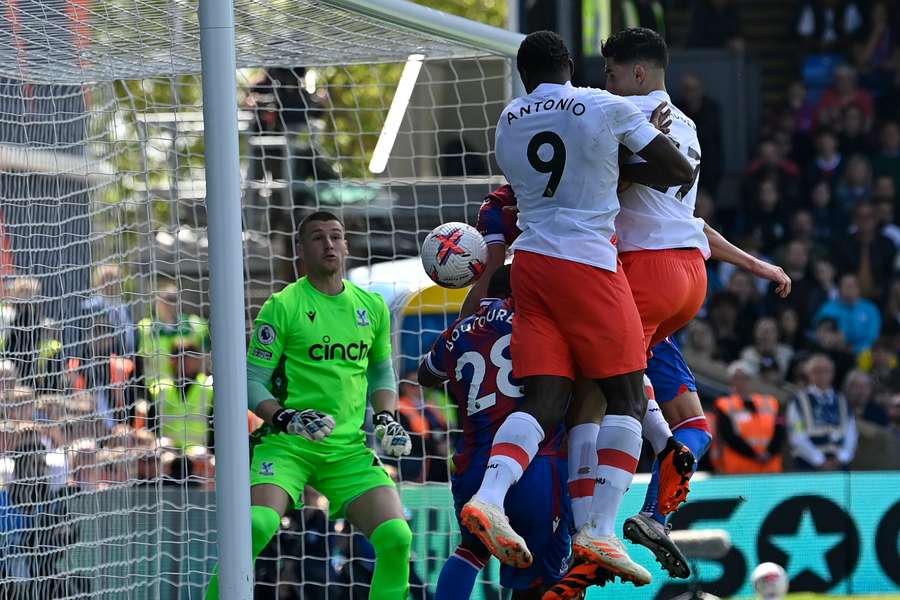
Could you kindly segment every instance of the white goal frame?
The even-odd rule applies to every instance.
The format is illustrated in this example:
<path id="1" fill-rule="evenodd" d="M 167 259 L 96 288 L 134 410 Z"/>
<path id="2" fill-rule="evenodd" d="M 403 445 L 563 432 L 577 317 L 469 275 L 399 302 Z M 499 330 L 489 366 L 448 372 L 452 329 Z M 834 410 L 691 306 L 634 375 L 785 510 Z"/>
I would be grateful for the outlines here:
<path id="1" fill-rule="evenodd" d="M 249 600 L 253 597 L 253 572 L 247 557 L 251 555 L 249 453 L 246 430 L 246 370 L 243 329 L 233 325 L 244 321 L 244 272 L 242 250 L 241 203 L 236 90 L 235 28 L 233 0 L 200 0 L 200 35 L 206 170 L 212 352 L 217 387 L 230 392 L 219 397 L 214 408 L 215 438 L 226 442 L 217 445 L 216 522 L 218 535 L 220 592 L 222 598 Z M 514 59 L 523 35 L 447 14 L 403 0 L 321 0 L 322 4 L 344 9 L 412 30 L 442 37 L 473 48 Z M 509 93 L 518 95 L 522 88 L 518 77 L 513 73 Z"/>

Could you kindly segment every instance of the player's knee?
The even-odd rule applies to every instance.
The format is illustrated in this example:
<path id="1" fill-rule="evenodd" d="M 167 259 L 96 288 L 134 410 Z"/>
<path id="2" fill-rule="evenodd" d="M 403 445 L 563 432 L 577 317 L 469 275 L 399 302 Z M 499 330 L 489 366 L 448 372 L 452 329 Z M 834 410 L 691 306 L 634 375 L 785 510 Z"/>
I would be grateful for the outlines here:
<path id="1" fill-rule="evenodd" d="M 705 430 L 702 437 L 703 441 L 702 448 L 702 453 L 706 454 L 705 453 L 708 449 L 712 441 L 711 433 L 707 430 Z"/>
<path id="2" fill-rule="evenodd" d="M 548 398 L 546 402 L 542 403 L 534 402 L 522 406 L 521 410 L 532 416 L 538 423 L 544 432 L 553 431 L 565 416 L 565 411 L 567 404 L 560 404 L 555 398 Z"/>
<path id="3" fill-rule="evenodd" d="M 607 401 L 607 414 L 613 414 L 629 416 L 641 422 L 647 407 L 647 397 L 644 385 L 643 372 L 639 371 L 599 380 L 599 384 Z"/>
<path id="4" fill-rule="evenodd" d="M 674 437 L 679 441 L 687 445 L 692 451 L 698 460 L 706 453 L 712 441 L 712 438 L 705 415 L 700 417 L 693 417 L 676 424 L 672 429 Z"/>
<path id="5" fill-rule="evenodd" d="M 405 520 L 399 518 L 395 518 L 384 522 L 377 527 L 373 532 L 370 540 L 377 556 L 384 553 L 388 553 L 392 555 L 401 554 L 408 555 L 410 551 L 412 542 L 412 532 L 409 526 Z"/>
<path id="6" fill-rule="evenodd" d="M 536 376 L 525 379 L 525 400 L 521 409 L 535 418 L 545 432 L 552 431 L 565 417 L 572 390 L 572 381 L 563 377 L 551 376 Z"/>
<path id="7" fill-rule="evenodd" d="M 540 407 L 531 412 L 532 415 L 539 424 L 545 433 L 553 431 L 563 420 L 566 414 L 566 405 L 555 403 Z"/>
<path id="8" fill-rule="evenodd" d="M 699 396 L 697 392 L 688 388 L 686 383 L 682 383 L 680 387 L 679 392 L 668 404 L 667 409 L 672 413 L 672 417 L 677 421 L 681 421 L 695 417 L 699 417 L 705 415 Z"/>

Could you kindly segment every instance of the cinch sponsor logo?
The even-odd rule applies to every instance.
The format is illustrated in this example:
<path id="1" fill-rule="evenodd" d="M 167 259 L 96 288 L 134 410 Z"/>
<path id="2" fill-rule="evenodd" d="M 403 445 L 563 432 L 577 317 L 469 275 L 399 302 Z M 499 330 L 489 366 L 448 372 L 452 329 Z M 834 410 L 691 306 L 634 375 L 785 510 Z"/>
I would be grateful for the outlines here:
<path id="1" fill-rule="evenodd" d="M 361 360 L 366 357 L 370 348 L 362 339 L 357 342 L 352 342 L 346 345 L 340 342 L 332 343 L 330 336 L 324 336 L 321 343 L 310 346 L 308 353 L 310 359 L 317 361 L 340 360 Z"/>

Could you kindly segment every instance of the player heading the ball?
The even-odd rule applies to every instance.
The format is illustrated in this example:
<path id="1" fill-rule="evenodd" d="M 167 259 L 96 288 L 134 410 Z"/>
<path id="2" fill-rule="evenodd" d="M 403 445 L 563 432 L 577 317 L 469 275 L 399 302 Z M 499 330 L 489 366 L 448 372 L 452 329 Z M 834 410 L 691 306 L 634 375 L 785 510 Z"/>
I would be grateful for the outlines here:
<path id="1" fill-rule="evenodd" d="M 570 82 L 574 66 L 564 40 L 552 31 L 529 33 L 518 50 L 517 65 L 528 95 L 516 99 L 501 112 L 496 134 L 497 161 L 518 198 L 518 224 L 523 231 L 513 245 L 512 285 L 516 311 L 511 343 L 515 375 L 524 379 L 525 399 L 519 410 L 510 415 L 496 433 L 488 471 L 476 496 L 462 509 L 463 520 L 494 554 L 509 564 L 527 563 L 528 550 L 524 541 L 510 526 L 503 511 L 504 497 L 532 460 L 547 431 L 553 431 L 563 419 L 577 372 L 593 380 L 607 398 L 607 411 L 597 441 L 603 485 L 597 487 L 605 513 L 576 536 L 574 551 L 583 559 L 601 565 L 622 578 L 640 585 L 652 581 L 648 571 L 631 560 L 613 528 L 615 516 L 635 471 L 641 447 L 641 422 L 647 403 L 643 383 L 646 355 L 641 320 L 616 254 L 614 222 L 618 212 L 619 146 L 623 145 L 646 160 L 658 185 L 684 185 L 694 177 L 691 165 L 633 104 L 599 89 L 574 87 Z"/>

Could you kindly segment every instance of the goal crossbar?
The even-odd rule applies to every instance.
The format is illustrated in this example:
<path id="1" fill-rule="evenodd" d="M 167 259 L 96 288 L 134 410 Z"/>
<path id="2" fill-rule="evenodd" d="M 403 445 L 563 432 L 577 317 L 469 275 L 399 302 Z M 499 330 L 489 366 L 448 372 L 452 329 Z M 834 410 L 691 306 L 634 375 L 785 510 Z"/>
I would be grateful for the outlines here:
<path id="1" fill-rule="evenodd" d="M 505 56 L 514 57 L 523 38 L 523 34 L 495 27 L 446 13 L 405 0 L 323 0 L 324 3 L 374 18 L 379 21 L 390 23 L 413 30 L 442 37 L 479 50 Z"/>
<path id="2" fill-rule="evenodd" d="M 278 64 L 286 66 L 399 62 L 411 54 L 423 54 L 428 60 L 493 55 L 513 58 L 523 35 L 451 15 L 404 0 L 234 0 L 236 64 L 239 68 Z M 138 2 L 129 6 L 118 0 L 98 0 L 94 2 L 70 2 L 75 8 L 28 12 L 11 2 L 7 17 L 9 26 L 0 35 L 0 78 L 38 83 L 71 84 L 200 73 L 198 0 L 174 0 L 162 10 L 153 2 Z M 412 35 L 385 43 L 389 33 L 402 27 Z"/>

